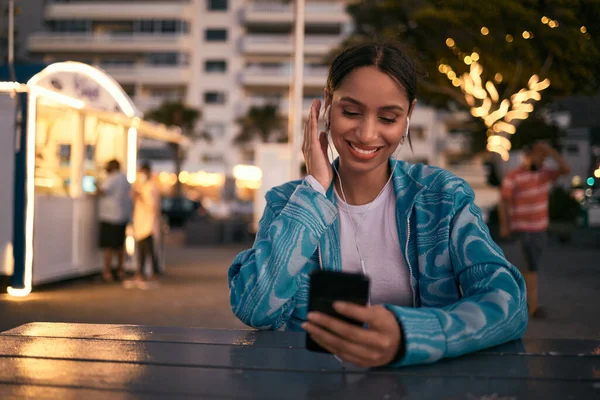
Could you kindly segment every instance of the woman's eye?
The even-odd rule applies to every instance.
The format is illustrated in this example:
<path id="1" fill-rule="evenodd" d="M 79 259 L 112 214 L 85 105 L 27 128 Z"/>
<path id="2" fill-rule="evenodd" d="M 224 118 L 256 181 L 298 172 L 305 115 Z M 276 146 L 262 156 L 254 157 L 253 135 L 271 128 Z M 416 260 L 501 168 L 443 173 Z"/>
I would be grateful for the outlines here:
<path id="1" fill-rule="evenodd" d="M 350 116 L 356 116 L 360 115 L 359 113 L 351 112 L 352 111 L 343 110 L 343 115 Z"/>
<path id="2" fill-rule="evenodd" d="M 391 124 L 395 123 L 397 120 L 397 118 L 388 118 L 380 117 L 380 121 L 381 119 L 384 123 Z"/>

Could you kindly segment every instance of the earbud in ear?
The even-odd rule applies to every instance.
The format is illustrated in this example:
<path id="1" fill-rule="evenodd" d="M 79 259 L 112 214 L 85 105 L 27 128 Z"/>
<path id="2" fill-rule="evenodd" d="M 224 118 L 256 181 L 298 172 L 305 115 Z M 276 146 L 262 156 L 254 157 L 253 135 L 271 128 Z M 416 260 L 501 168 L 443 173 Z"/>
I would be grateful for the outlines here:
<path id="1" fill-rule="evenodd" d="M 329 131 L 330 127 L 330 121 L 331 107 L 332 106 L 328 105 L 325 110 L 324 113 L 324 119 L 326 130 Z"/>
<path id="2" fill-rule="evenodd" d="M 409 132 L 410 124 L 410 119 L 411 118 L 407 117 L 407 124 L 404 136 L 408 136 Z"/>

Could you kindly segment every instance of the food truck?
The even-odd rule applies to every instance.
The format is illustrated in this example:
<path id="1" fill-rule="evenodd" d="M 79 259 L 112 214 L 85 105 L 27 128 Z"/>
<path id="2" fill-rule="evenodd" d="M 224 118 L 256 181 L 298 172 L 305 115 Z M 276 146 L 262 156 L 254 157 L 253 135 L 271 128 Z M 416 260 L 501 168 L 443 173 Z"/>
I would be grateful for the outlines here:
<path id="1" fill-rule="evenodd" d="M 117 159 L 131 184 L 136 178 L 138 146 L 143 137 L 186 145 L 187 141 L 178 128 L 166 126 L 143 120 L 143 115 L 116 81 L 100 69 L 79 62 L 61 62 L 49 65 L 26 82 L 0 82 L 0 115 L 3 120 L 0 147 L 3 152 L 2 163 L 7 165 L 2 170 L 4 186 L 2 197 L 10 204 L 9 211 L 1 212 L 0 250 L 2 259 L 0 274 L 9 277 L 8 294 L 25 297 L 31 290 L 32 286 L 100 272 L 102 265 L 101 254 L 97 244 L 98 220 L 96 186 L 104 177 L 106 162 Z M 127 237 L 127 253 L 132 257 L 134 250 L 133 237 Z"/>

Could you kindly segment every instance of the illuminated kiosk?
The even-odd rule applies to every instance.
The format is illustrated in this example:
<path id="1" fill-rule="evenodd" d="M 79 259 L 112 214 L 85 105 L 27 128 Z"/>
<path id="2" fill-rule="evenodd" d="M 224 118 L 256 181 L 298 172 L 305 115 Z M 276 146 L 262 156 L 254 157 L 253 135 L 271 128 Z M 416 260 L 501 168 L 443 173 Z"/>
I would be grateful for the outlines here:
<path id="1" fill-rule="evenodd" d="M 143 116 L 117 82 L 97 68 L 79 62 L 63 62 L 50 65 L 23 84 L 12 82 L 0 82 L 0 91 L 5 98 L 9 94 L 21 103 L 22 123 L 17 125 L 14 143 L 15 175 L 12 276 L 8 291 L 11 295 L 24 296 L 31 292 L 31 286 L 95 273 L 101 270 L 102 264 L 97 242 L 98 218 L 97 208 L 98 200 L 94 193 L 96 181 L 104 177 L 106 162 L 112 159 L 119 161 L 130 183 L 136 178 L 138 143 L 144 137 L 187 145 L 187 140 L 178 129 L 142 120 Z M 133 254 L 132 238 L 128 237 L 128 253 Z"/>

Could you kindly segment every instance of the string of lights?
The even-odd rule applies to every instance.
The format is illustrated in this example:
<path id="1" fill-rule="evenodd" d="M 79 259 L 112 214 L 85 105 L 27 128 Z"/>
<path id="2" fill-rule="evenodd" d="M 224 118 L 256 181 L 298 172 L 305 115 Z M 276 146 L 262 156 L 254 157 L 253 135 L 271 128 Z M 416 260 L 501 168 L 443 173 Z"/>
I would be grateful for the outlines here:
<path id="1" fill-rule="evenodd" d="M 484 81 L 482 77 L 484 70 L 483 66 L 479 63 L 480 57 L 479 50 L 468 53 L 462 51 L 457 45 L 455 39 L 448 37 L 445 43 L 455 56 L 471 69 L 460 76 L 445 59 L 441 60 L 438 66 L 439 72 L 445 75 L 454 87 L 460 88 L 473 116 L 482 119 L 486 125 L 488 138 L 487 151 L 498 153 L 507 162 L 511 145 L 510 137 L 516 133 L 516 121 L 527 119 L 534 109 L 534 103 L 541 100 L 541 92 L 550 86 L 550 79 L 542 79 L 536 74 L 531 76 L 526 87 L 504 99 L 501 99 L 495 84 L 501 84 L 504 78 L 501 73 L 496 73 L 493 80 Z M 560 22 L 544 15 L 541 19 L 541 23 L 552 29 L 560 28 Z M 525 29 L 521 35 L 524 40 L 532 40 L 535 36 L 534 32 Z M 579 30 L 588 41 L 591 37 L 586 27 L 582 25 Z M 485 36 L 490 35 L 491 30 L 484 25 L 480 30 L 481 35 Z M 505 34 L 504 39 L 509 43 L 514 42 L 515 38 L 512 34 Z"/>

